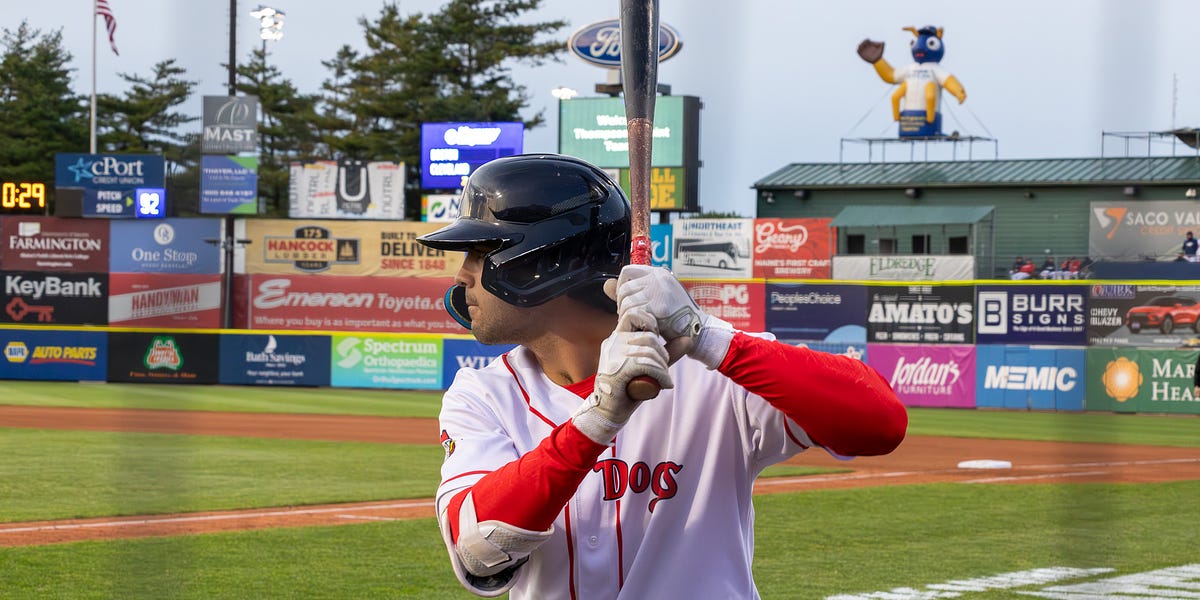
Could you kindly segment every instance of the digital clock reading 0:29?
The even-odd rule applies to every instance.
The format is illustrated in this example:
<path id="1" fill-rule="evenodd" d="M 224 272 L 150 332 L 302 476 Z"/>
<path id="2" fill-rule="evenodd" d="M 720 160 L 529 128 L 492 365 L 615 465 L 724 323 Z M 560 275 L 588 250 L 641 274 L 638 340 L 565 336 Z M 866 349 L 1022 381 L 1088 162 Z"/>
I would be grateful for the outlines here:
<path id="1" fill-rule="evenodd" d="M 0 186 L 0 213 L 43 214 L 46 209 L 46 191 L 45 184 L 38 182 L 2 182 Z"/>

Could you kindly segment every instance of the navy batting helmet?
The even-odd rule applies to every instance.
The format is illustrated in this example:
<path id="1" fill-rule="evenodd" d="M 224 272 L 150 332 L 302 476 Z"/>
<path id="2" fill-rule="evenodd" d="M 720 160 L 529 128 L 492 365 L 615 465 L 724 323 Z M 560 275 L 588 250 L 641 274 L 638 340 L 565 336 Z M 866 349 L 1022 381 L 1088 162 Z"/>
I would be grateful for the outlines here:
<path id="1" fill-rule="evenodd" d="M 497 159 L 480 166 L 469 178 L 461 196 L 460 215 L 452 224 L 418 238 L 423 245 L 442 250 L 463 251 L 480 246 L 494 248 L 485 256 L 480 285 L 496 296 L 515 306 L 536 306 L 564 294 L 583 291 L 596 292 L 605 279 L 618 277 L 621 268 L 629 262 L 631 215 L 627 197 L 605 172 L 579 158 L 550 154 L 524 154 Z M 447 294 L 447 309 L 468 328 L 461 289 L 455 286 Z"/>

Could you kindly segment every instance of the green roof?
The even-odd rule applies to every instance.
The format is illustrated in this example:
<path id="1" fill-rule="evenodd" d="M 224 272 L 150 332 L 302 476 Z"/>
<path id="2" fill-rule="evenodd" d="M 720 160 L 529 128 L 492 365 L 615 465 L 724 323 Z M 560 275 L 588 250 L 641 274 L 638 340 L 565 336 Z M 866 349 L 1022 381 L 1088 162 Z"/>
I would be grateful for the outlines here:
<path id="1" fill-rule="evenodd" d="M 925 187 L 1038 186 L 1093 184 L 1200 184 L 1200 156 L 1164 157 L 998 160 L 972 160 L 932 162 L 816 163 L 796 163 L 783 167 L 755 182 L 752 188 L 886 188 L 916 185 Z"/>
<path id="2" fill-rule="evenodd" d="M 994 206 L 925 206 L 919 207 L 890 205 L 878 206 L 867 206 L 855 205 L 846 207 L 830 222 L 833 227 L 864 227 L 955 224 L 974 224 L 986 218 L 994 210 Z"/>

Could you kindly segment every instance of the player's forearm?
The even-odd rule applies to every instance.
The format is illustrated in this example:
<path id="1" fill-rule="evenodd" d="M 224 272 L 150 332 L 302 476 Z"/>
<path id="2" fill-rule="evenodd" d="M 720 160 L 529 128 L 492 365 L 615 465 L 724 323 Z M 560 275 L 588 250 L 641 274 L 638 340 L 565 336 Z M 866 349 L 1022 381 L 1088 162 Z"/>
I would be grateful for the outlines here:
<path id="1" fill-rule="evenodd" d="M 544 531 L 550 528 L 559 513 L 595 464 L 597 458 L 606 446 L 595 443 L 584 435 L 569 421 L 557 428 L 533 450 L 479 480 L 470 490 L 479 522 L 494 520 L 532 531 Z M 462 505 L 463 492 L 450 504 L 452 536 L 457 540 L 457 508 Z"/>
<path id="2" fill-rule="evenodd" d="M 886 454 L 895 449 L 903 439 L 907 425 L 907 412 L 884 378 L 868 365 L 852 358 L 791 346 L 738 332 L 734 336 L 728 353 L 718 370 L 748 390 L 761 396 L 803 428 L 815 442 L 839 454 L 849 456 Z"/>

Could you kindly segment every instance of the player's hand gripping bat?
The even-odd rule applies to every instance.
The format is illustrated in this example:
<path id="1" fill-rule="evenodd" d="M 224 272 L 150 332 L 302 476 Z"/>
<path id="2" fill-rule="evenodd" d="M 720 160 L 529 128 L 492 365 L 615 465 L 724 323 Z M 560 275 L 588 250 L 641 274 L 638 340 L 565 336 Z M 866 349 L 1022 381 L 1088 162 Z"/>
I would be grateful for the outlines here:
<path id="1" fill-rule="evenodd" d="M 631 264 L 651 265 L 650 223 L 651 157 L 654 113 L 657 87 L 659 16 L 658 0 L 620 0 L 621 67 L 625 110 L 627 121 L 632 219 Z M 635 400 L 646 400 L 657 396 L 661 388 L 656 381 L 648 377 L 640 377 L 631 381 L 625 389 L 629 397 Z"/>

